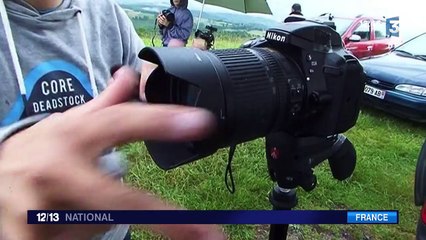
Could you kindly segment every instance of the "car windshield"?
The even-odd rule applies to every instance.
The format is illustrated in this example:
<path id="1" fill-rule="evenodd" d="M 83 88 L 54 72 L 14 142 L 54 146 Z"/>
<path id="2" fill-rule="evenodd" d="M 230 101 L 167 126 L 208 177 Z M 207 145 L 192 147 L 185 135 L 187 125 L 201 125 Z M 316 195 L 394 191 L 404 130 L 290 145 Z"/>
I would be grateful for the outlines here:
<path id="1" fill-rule="evenodd" d="M 426 38 L 426 32 L 408 41 L 397 48 L 394 50 L 397 52 L 403 52 L 403 53 L 415 56 L 419 56 L 423 58 L 426 58 L 426 44 L 425 46 Z"/>
<path id="2" fill-rule="evenodd" d="M 336 26 L 336 31 L 341 35 L 343 35 L 351 24 L 352 24 L 353 20 L 354 19 L 342 18 L 334 18 L 333 20 Z"/>

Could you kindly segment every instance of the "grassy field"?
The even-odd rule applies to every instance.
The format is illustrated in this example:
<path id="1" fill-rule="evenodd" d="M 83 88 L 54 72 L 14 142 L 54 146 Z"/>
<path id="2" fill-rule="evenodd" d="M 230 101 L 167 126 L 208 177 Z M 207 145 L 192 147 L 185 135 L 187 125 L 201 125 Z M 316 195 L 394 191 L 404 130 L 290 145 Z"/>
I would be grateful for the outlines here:
<path id="1" fill-rule="evenodd" d="M 355 146 L 358 158 L 355 172 L 351 178 L 342 182 L 333 179 L 327 162 L 314 169 L 318 179 L 318 187 L 310 193 L 298 190 L 299 204 L 296 209 L 354 209 L 367 210 L 396 209 L 400 211 L 400 224 L 396 225 L 291 225 L 291 239 L 414 239 L 416 223 L 419 211 L 413 202 L 414 175 L 417 158 L 426 133 L 424 126 L 407 122 L 364 107 L 356 126 L 346 133 Z M 224 178 L 227 156 L 227 150 L 221 150 L 208 158 L 168 172 L 162 171 L 154 164 L 141 142 L 123 147 L 131 162 L 130 174 L 126 180 L 134 186 L 148 190 L 178 204 L 190 209 L 257 209 L 271 209 L 267 197 L 273 183 L 268 179 L 263 138 L 238 146 L 234 159 L 233 169 L 236 186 L 236 194 L 230 194 L 225 187 Z M 267 239 L 268 226 L 231 226 L 224 226 L 231 240 Z M 218 39 L 218 48 L 237 47 L 244 39 L 227 42 Z M 135 239 L 162 239 L 137 230 L 133 235 Z M 151 38 L 144 38 L 146 42 L 150 42 Z"/>
<path id="2" fill-rule="evenodd" d="M 243 43 L 251 39 L 251 37 L 245 38 L 236 38 L 228 33 L 224 33 L 223 32 L 219 33 L 214 33 L 216 41 L 215 45 L 215 49 L 220 49 L 237 48 Z M 157 34 L 151 30 L 141 29 L 139 29 L 138 32 L 142 37 L 146 46 L 151 47 L 153 46 L 158 47 L 162 46 L 161 43 L 161 39 L 159 34 L 157 32 Z M 251 34 L 254 36 L 258 36 L 262 34 L 258 33 L 260 32 L 254 31 Z M 189 45 L 192 43 L 193 37 L 192 35 L 188 41 Z"/>

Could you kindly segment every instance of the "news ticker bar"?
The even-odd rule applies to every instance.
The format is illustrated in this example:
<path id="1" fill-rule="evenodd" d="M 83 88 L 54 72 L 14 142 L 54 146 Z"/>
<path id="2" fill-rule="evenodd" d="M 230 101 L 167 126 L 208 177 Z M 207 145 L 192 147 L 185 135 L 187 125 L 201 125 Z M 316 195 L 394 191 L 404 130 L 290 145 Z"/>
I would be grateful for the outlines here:
<path id="1" fill-rule="evenodd" d="M 48 211 L 30 210 L 28 213 L 28 224 L 399 224 L 399 215 L 398 211 L 369 211 L 301 210 L 282 211 L 280 210 L 214 210 L 200 211 L 184 210 L 162 211 Z"/>

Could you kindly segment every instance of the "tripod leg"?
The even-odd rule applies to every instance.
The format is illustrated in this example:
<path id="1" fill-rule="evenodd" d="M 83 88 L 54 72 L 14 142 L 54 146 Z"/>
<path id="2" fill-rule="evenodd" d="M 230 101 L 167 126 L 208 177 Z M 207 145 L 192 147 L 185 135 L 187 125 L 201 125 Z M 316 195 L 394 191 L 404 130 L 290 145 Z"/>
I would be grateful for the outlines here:
<path id="1" fill-rule="evenodd" d="M 268 167 L 269 173 L 273 181 L 277 182 L 278 185 L 273 188 L 269 196 L 269 199 L 273 207 L 273 210 L 290 210 L 297 205 L 296 187 L 298 186 L 297 181 L 297 175 L 299 174 L 298 167 L 301 161 L 299 158 L 298 153 L 299 144 L 298 139 L 285 133 L 280 132 L 278 133 L 272 133 L 266 137 L 266 156 L 268 163 Z M 287 239 L 287 234 L 289 226 L 288 224 L 272 224 L 270 227 L 269 240 L 280 240 Z"/>
<path id="2" fill-rule="evenodd" d="M 271 225 L 270 228 L 269 240 L 286 240 L 287 238 L 288 229 L 289 225 L 287 224 L 274 224 L 276 225 Z"/>
<path id="3" fill-rule="evenodd" d="M 290 210 L 297 205 L 297 200 L 296 189 L 283 189 L 278 186 L 275 186 L 269 195 L 269 199 L 273 207 L 273 210 Z M 289 224 L 272 224 L 270 227 L 269 240 L 286 240 L 288 232 Z"/>

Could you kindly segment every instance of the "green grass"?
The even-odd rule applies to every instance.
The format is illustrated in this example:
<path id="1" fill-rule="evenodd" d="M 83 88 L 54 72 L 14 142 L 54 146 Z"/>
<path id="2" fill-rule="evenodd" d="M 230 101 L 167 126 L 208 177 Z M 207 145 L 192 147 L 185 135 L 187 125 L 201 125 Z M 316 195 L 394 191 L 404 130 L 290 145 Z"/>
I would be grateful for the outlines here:
<path id="1" fill-rule="evenodd" d="M 238 47 L 243 43 L 251 39 L 251 37 L 243 38 L 236 38 L 231 35 L 224 33 L 215 33 L 216 42 L 215 45 L 215 49 L 221 49 L 236 48 Z M 155 47 L 161 47 L 161 36 L 150 29 L 149 30 L 140 28 L 138 31 L 139 35 L 143 38 L 145 45 L 149 47 L 152 47 L 154 42 Z M 193 36 L 192 35 L 188 41 L 188 45 L 186 46 L 191 46 L 193 38 Z M 253 32 L 253 35 L 259 35 L 261 34 L 257 32 Z"/>
<path id="2" fill-rule="evenodd" d="M 415 168 L 418 155 L 426 133 L 424 126 L 398 119 L 371 109 L 363 108 L 356 126 L 346 133 L 356 148 L 358 157 L 356 169 L 352 177 L 342 182 L 333 179 L 327 163 L 323 163 L 314 170 L 319 182 L 317 188 L 309 193 L 299 190 L 299 200 L 298 209 L 356 209 L 365 210 L 396 209 L 400 211 L 400 223 L 396 225 L 291 225 L 291 239 L 414 239 L 417 218 L 419 213 L 418 208 L 414 206 L 413 193 Z M 129 157 L 131 166 L 127 181 L 135 187 L 146 189 L 166 199 L 190 209 L 271 209 L 266 196 L 273 185 L 268 176 L 264 150 L 264 138 L 238 145 L 234 158 L 233 168 L 236 186 L 236 194 L 230 194 L 225 187 L 224 178 L 227 156 L 227 150 L 221 150 L 207 158 L 168 172 L 162 171 L 154 164 L 142 143 L 129 144 L 123 148 Z M 230 239 L 267 239 L 268 226 L 241 226 L 231 225 L 225 227 Z M 162 239 L 137 230 L 133 235 L 137 239 Z M 228 43 L 218 41 L 218 48 L 238 46 L 243 39 Z"/>

